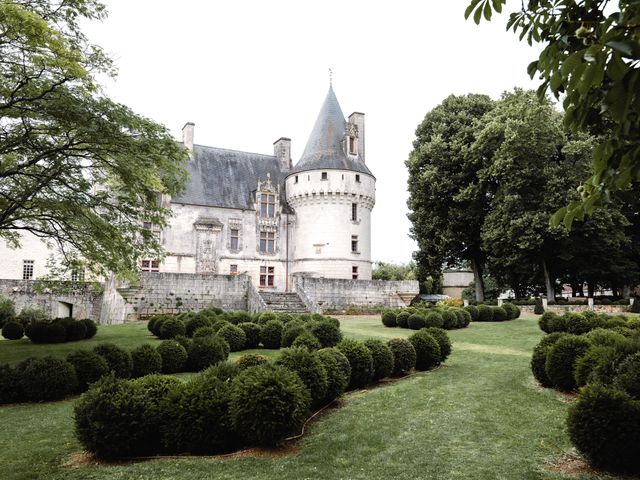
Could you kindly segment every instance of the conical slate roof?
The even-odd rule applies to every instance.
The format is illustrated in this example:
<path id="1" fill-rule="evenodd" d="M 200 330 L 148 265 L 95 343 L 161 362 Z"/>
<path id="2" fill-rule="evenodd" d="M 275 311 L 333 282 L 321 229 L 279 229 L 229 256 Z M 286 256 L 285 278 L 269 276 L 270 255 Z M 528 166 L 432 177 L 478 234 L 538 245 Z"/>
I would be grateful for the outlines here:
<path id="1" fill-rule="evenodd" d="M 346 121 L 332 87 L 330 87 L 305 148 L 303 155 L 293 168 L 290 173 L 296 173 L 309 170 L 328 169 L 348 170 L 373 175 L 364 163 L 356 159 L 351 158 L 345 153 L 344 142 L 346 135 Z"/>

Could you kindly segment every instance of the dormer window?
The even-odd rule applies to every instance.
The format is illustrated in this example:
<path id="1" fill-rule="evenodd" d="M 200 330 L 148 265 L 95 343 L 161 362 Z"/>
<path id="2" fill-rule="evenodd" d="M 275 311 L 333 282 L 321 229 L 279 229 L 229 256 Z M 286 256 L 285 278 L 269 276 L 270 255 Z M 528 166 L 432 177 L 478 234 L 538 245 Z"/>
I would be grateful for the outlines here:
<path id="1" fill-rule="evenodd" d="M 360 176 L 361 175 L 357 174 L 355 176 L 355 181 L 358 183 L 360 183 Z"/>
<path id="2" fill-rule="evenodd" d="M 271 218 L 275 217 L 275 194 L 262 193 L 260 196 L 260 216 L 264 218 Z"/>
<path id="3" fill-rule="evenodd" d="M 355 136 L 349 136 L 349 142 L 348 140 L 349 148 L 349 154 L 352 155 L 357 155 L 357 140 Z"/>
<path id="4" fill-rule="evenodd" d="M 322 172 L 321 175 L 321 180 L 328 180 L 328 173 L 326 172 Z"/>

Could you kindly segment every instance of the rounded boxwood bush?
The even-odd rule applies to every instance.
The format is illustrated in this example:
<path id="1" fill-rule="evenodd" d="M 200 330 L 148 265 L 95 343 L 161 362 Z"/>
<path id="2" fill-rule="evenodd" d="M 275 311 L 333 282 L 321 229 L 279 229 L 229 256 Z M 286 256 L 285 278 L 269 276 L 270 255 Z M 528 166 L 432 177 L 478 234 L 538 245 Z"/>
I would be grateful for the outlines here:
<path id="1" fill-rule="evenodd" d="M 400 311 L 402 312 L 398 313 L 396 317 L 397 325 L 402 328 L 408 328 L 408 320 L 411 315 L 412 314 L 406 311 Z"/>
<path id="2" fill-rule="evenodd" d="M 269 320 L 263 325 L 261 332 L 261 342 L 264 348 L 271 349 L 279 349 L 281 345 L 282 334 L 283 330 L 283 326 L 282 322 L 275 320 Z M 272 312 L 264 312 L 260 318 L 261 320 L 263 315 Z"/>
<path id="3" fill-rule="evenodd" d="M 415 367 L 416 361 L 416 352 L 412 343 L 405 339 L 398 338 L 389 340 L 387 344 L 393 353 L 394 357 L 394 368 L 393 373 L 397 375 L 403 375 L 408 373 Z"/>
<path id="4" fill-rule="evenodd" d="M 170 397 L 167 408 L 167 423 L 165 428 L 164 445 L 168 451 L 178 453 L 204 454 L 224 452 L 229 451 L 237 445 L 237 438 L 232 426 L 229 409 L 231 400 L 231 383 L 217 377 L 206 371 L 192 379 Z"/>
<path id="5" fill-rule="evenodd" d="M 151 333 L 155 335 L 154 330 L 155 332 L 155 324 L 159 317 L 155 316 L 151 316 L 147 323 L 147 330 Z"/>
<path id="6" fill-rule="evenodd" d="M 506 311 L 503 307 L 498 306 L 494 306 L 493 308 L 492 306 L 493 314 L 493 321 L 505 321 L 509 319 L 509 317 Z"/>
<path id="7" fill-rule="evenodd" d="M 13 300 L 4 296 L 0 295 L 0 328 L 4 326 L 7 322 L 13 319 L 16 315 L 15 308 L 15 304 Z"/>
<path id="8" fill-rule="evenodd" d="M 0 404 L 12 403 L 21 401 L 23 396 L 20 386 L 20 376 L 18 370 L 12 366 L 7 364 L 0 364 Z"/>
<path id="9" fill-rule="evenodd" d="M 188 319 L 185 324 L 185 336 L 189 337 L 193 337 L 194 332 L 199 328 L 204 327 L 210 327 L 212 323 L 208 316 L 200 314 Z"/>
<path id="10" fill-rule="evenodd" d="M 417 330 L 424 328 L 426 324 L 425 319 L 421 314 L 411 314 L 408 319 L 407 321 L 407 325 L 410 329 Z"/>
<path id="11" fill-rule="evenodd" d="M 425 321 L 425 327 L 430 328 L 430 327 L 443 328 L 444 322 L 443 318 L 441 314 L 437 312 L 431 312 L 426 314 Z"/>
<path id="12" fill-rule="evenodd" d="M 17 340 L 21 339 L 24 335 L 24 330 L 23 326 L 19 323 L 14 321 L 8 321 L 2 328 L 2 336 L 9 340 Z"/>
<path id="13" fill-rule="evenodd" d="M 311 333 L 319 340 L 322 348 L 332 347 L 338 344 L 342 339 L 342 333 L 336 324 L 326 319 L 320 321 L 312 322 L 309 328 Z"/>
<path id="14" fill-rule="evenodd" d="M 552 320 L 559 316 L 554 312 L 549 311 L 542 314 L 538 321 L 538 324 L 541 330 L 546 333 L 553 333 L 552 326 Z"/>
<path id="15" fill-rule="evenodd" d="M 110 343 L 103 343 L 94 347 L 93 351 L 105 359 L 109 371 L 114 372 L 115 376 L 121 378 L 130 378 L 133 366 L 133 362 L 130 353 L 114 344 Z"/>
<path id="16" fill-rule="evenodd" d="M 597 328 L 590 331 L 585 336 L 592 344 L 597 345 L 613 346 L 621 344 L 625 341 L 624 335 L 614 331 L 602 328 Z"/>
<path id="17" fill-rule="evenodd" d="M 566 331 L 571 334 L 580 335 L 589 332 L 592 328 L 592 322 L 583 316 L 577 313 L 565 313 Z"/>
<path id="18" fill-rule="evenodd" d="M 548 327 L 551 332 L 567 332 L 566 317 L 557 315 L 556 315 L 549 318 L 548 323 Z"/>
<path id="19" fill-rule="evenodd" d="M 326 404 L 338 398 L 346 389 L 349 383 L 351 368 L 348 360 L 336 347 L 331 347 L 319 350 L 314 353 L 324 367 L 327 374 L 327 387 L 326 394 L 321 404 Z"/>
<path id="20" fill-rule="evenodd" d="M 455 328 L 462 328 L 466 326 L 466 319 L 465 314 L 469 314 L 460 308 L 451 308 L 450 311 L 451 311 L 455 314 L 456 318 L 456 323 Z"/>
<path id="21" fill-rule="evenodd" d="M 230 381 L 234 379 L 242 370 L 237 363 L 228 361 L 223 361 L 207 368 L 199 373 L 198 376 L 204 379 L 210 377 L 214 377 L 224 381 Z"/>
<path id="22" fill-rule="evenodd" d="M 431 327 L 422 330 L 429 334 L 437 341 L 440 351 L 440 363 L 445 362 L 452 350 L 452 345 L 448 335 L 444 329 Z"/>
<path id="23" fill-rule="evenodd" d="M 622 390 L 636 400 L 640 400 L 640 353 L 635 353 L 624 358 L 624 360 L 618 365 L 617 374 L 612 385 Z"/>
<path id="24" fill-rule="evenodd" d="M 159 335 L 158 335 L 160 339 L 171 339 L 179 335 L 186 335 L 186 328 L 184 322 L 178 318 L 172 317 L 164 321 L 159 329 Z"/>
<path id="25" fill-rule="evenodd" d="M 208 327 L 200 327 L 195 330 L 193 335 L 193 339 L 199 338 L 216 335 L 217 330 L 214 327 L 210 326 Z M 229 325 L 229 323 L 225 321 L 223 325 Z"/>
<path id="26" fill-rule="evenodd" d="M 261 325 L 265 325 L 270 321 L 277 320 L 277 316 L 274 312 L 268 311 L 260 313 L 257 319 L 257 323 Z"/>
<path id="27" fill-rule="evenodd" d="M 636 472 L 640 471 L 640 404 L 624 392 L 597 384 L 590 384 L 582 389 L 577 402 L 570 406 L 567 421 L 567 425 L 570 438 L 577 450 L 585 456 L 594 466 L 614 470 Z"/>
<path id="28" fill-rule="evenodd" d="M 593 373 L 596 370 L 601 373 L 604 366 L 609 362 L 616 357 L 615 350 L 613 347 L 604 345 L 592 345 L 587 351 L 576 360 L 574 371 L 574 376 L 577 386 L 581 387 L 589 383 L 594 376 Z"/>
<path id="29" fill-rule="evenodd" d="M 78 380 L 74 367 L 67 361 L 49 356 L 41 358 L 30 358 L 20 363 L 17 367 L 20 379 L 20 389 L 24 395 L 25 399 L 31 401 L 46 401 L 59 400 L 76 391 L 78 384 Z"/>
<path id="30" fill-rule="evenodd" d="M 249 349 L 253 349 L 258 348 L 260 341 L 260 333 L 261 329 L 259 325 L 255 323 L 251 322 L 243 322 L 238 324 L 238 327 L 242 329 L 245 335 L 245 348 Z"/>
<path id="31" fill-rule="evenodd" d="M 164 340 L 158 345 L 157 350 L 162 360 L 162 373 L 169 374 L 184 371 L 188 359 L 187 350 L 182 345 L 175 340 Z"/>
<path id="32" fill-rule="evenodd" d="M 591 344 L 586 338 L 568 334 L 560 338 L 548 351 L 545 366 L 545 372 L 554 387 L 564 391 L 571 391 L 576 388 L 576 384 L 574 376 L 575 363 L 579 357 L 586 353 Z"/>
<path id="33" fill-rule="evenodd" d="M 373 361 L 373 381 L 377 381 L 390 376 L 393 372 L 394 358 L 393 353 L 388 346 L 384 344 L 381 340 L 375 339 L 367 339 L 364 343 L 371 353 Z"/>
<path id="34" fill-rule="evenodd" d="M 67 330 L 64 325 L 59 321 L 54 321 L 50 323 L 45 323 L 44 336 L 43 343 L 63 343 L 67 341 Z"/>
<path id="35" fill-rule="evenodd" d="M 421 330 L 410 336 L 408 339 L 414 347 L 416 354 L 416 370 L 429 370 L 440 364 L 441 353 L 438 343 L 434 337 L 424 330 Z"/>
<path id="36" fill-rule="evenodd" d="M 387 310 L 382 313 L 381 318 L 383 325 L 387 327 L 396 327 L 397 325 L 396 312 L 392 310 Z"/>
<path id="37" fill-rule="evenodd" d="M 440 315 L 442 316 L 443 322 L 443 328 L 446 329 L 452 329 L 456 328 L 457 322 L 457 318 L 455 314 L 450 310 L 443 310 Z"/>
<path id="38" fill-rule="evenodd" d="M 368 348 L 362 342 L 350 339 L 345 339 L 336 346 L 347 358 L 351 367 L 351 374 L 348 389 L 354 389 L 361 388 L 371 383 L 373 376 L 373 360 L 372 355 Z"/>
<path id="39" fill-rule="evenodd" d="M 511 303 L 507 302 L 504 302 L 502 306 L 502 307 L 505 311 L 507 314 L 507 319 L 509 320 L 516 319 L 519 315 L 519 311 L 518 307 L 517 307 Z"/>
<path id="40" fill-rule="evenodd" d="M 245 348 L 246 340 L 246 336 L 243 329 L 235 325 L 230 324 L 221 328 L 217 333 L 222 338 L 227 341 L 232 352 L 243 350 Z"/>
<path id="41" fill-rule="evenodd" d="M 97 333 L 98 327 L 95 321 L 94 321 L 90 319 L 86 318 L 79 321 L 83 324 L 84 324 L 86 331 L 85 338 L 88 339 L 93 338 Z"/>
<path id="42" fill-rule="evenodd" d="M 234 429 L 247 444 L 273 446 L 280 440 L 293 433 L 297 433 L 306 417 L 310 402 L 310 394 L 301 379 L 297 374 L 282 366 L 265 365 L 246 369 L 232 381 L 232 385 L 230 409 L 231 420 Z"/>
<path id="43" fill-rule="evenodd" d="M 215 334 L 203 337 L 194 337 L 193 342 L 188 352 L 188 357 L 187 364 L 190 371 L 199 371 L 215 364 L 227 360 L 229 353 L 229 344 L 223 339 Z"/>
<path id="44" fill-rule="evenodd" d="M 141 377 L 146 375 L 161 372 L 162 366 L 162 358 L 155 348 L 150 345 L 146 344 L 136 348 L 131 351 L 132 365 L 132 377 L 135 378 Z"/>
<path id="45" fill-rule="evenodd" d="M 147 327 L 151 329 L 151 334 L 152 332 L 154 336 L 160 337 L 160 330 L 165 321 L 173 317 L 166 315 L 157 315 L 154 322 Z"/>
<path id="46" fill-rule="evenodd" d="M 288 349 L 283 349 L 279 358 L 275 363 L 297 373 L 300 378 L 307 388 L 311 397 L 311 404 L 314 408 L 320 406 L 326 395 L 328 383 L 327 374 L 325 369 L 319 358 L 310 351 L 302 348 L 292 348 Z"/>
<path id="47" fill-rule="evenodd" d="M 291 347 L 295 339 L 307 331 L 307 327 L 305 323 L 300 320 L 293 320 L 288 323 L 284 325 L 281 338 L 281 347 Z"/>
<path id="48" fill-rule="evenodd" d="M 486 305 L 480 305 L 476 308 L 478 309 L 478 316 L 477 321 L 488 322 L 493 320 L 493 310 L 490 306 Z"/>
<path id="49" fill-rule="evenodd" d="M 97 381 L 109 372 L 109 367 L 105 359 L 101 356 L 93 351 L 87 350 L 78 350 L 69 354 L 66 359 L 75 369 L 78 381 L 78 391 L 85 391 L 89 385 Z"/>
<path id="50" fill-rule="evenodd" d="M 464 309 L 460 309 L 461 314 L 462 312 L 463 319 L 463 323 L 460 328 L 464 328 L 468 327 L 472 320 L 472 316 L 471 315 L 468 311 Z"/>
<path id="51" fill-rule="evenodd" d="M 66 341 L 77 341 L 85 339 L 87 336 L 87 329 L 86 324 L 81 321 L 69 321 L 65 327 L 66 329 Z"/>
<path id="52" fill-rule="evenodd" d="M 531 369 L 535 379 L 544 387 L 552 387 L 552 382 L 548 377 L 545 369 L 547 354 L 551 347 L 562 337 L 566 335 L 566 333 L 557 332 L 545 336 L 534 349 L 530 365 L 531 365 Z"/>
<path id="53" fill-rule="evenodd" d="M 297 337 L 292 343 L 291 347 L 296 348 L 304 348 L 310 351 L 318 350 L 322 348 L 320 341 L 310 332 L 305 332 Z"/>
<path id="54" fill-rule="evenodd" d="M 469 305 L 463 308 L 471 315 L 472 322 L 473 321 L 477 321 L 479 317 L 479 312 L 478 308 L 474 305 Z"/>
<path id="55" fill-rule="evenodd" d="M 263 365 L 269 363 L 269 359 L 266 356 L 257 354 L 245 354 L 240 357 L 237 361 L 238 367 L 242 370 L 255 366 Z"/>

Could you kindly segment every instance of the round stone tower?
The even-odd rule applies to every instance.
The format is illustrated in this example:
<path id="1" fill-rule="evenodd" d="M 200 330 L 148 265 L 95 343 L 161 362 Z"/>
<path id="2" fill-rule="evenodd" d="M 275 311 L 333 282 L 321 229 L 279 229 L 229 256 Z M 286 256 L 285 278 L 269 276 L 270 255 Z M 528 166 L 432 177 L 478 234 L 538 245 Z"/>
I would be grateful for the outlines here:
<path id="1" fill-rule="evenodd" d="M 365 164 L 364 114 L 355 112 L 346 121 L 332 87 L 330 88 L 301 158 L 286 177 L 286 198 L 289 205 L 295 212 L 295 223 L 292 236 L 291 273 L 318 277 L 348 279 L 371 279 L 371 212 L 375 202 L 375 178 Z"/>

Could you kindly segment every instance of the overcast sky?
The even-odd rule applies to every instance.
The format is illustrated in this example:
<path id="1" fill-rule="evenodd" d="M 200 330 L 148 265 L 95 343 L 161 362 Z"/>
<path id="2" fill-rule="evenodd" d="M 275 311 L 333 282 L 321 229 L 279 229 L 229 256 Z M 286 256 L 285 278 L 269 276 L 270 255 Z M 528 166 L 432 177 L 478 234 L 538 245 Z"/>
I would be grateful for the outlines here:
<path id="1" fill-rule="evenodd" d="M 377 196 L 372 221 L 372 260 L 408 262 L 416 245 L 409 237 L 410 223 L 406 216 L 406 171 L 404 162 L 412 148 L 415 129 L 426 113 L 450 94 L 483 93 L 495 98 L 514 87 L 533 88 L 538 84 L 527 77 L 526 67 L 536 56 L 536 51 L 505 30 L 506 14 L 478 26 L 462 17 L 467 0 L 363 1 L 304 1 L 106 0 L 110 16 L 101 23 L 93 22 L 83 28 L 91 40 L 104 48 L 113 57 L 120 73 L 114 81 L 103 81 L 108 96 L 167 126 L 178 139 L 184 122 L 195 122 L 195 143 L 272 155 L 272 143 L 281 136 L 291 137 L 293 162 L 298 161 L 329 86 L 328 69 L 333 69 L 333 86 L 345 116 L 354 111 L 365 112 L 367 164 L 377 178 Z"/>

